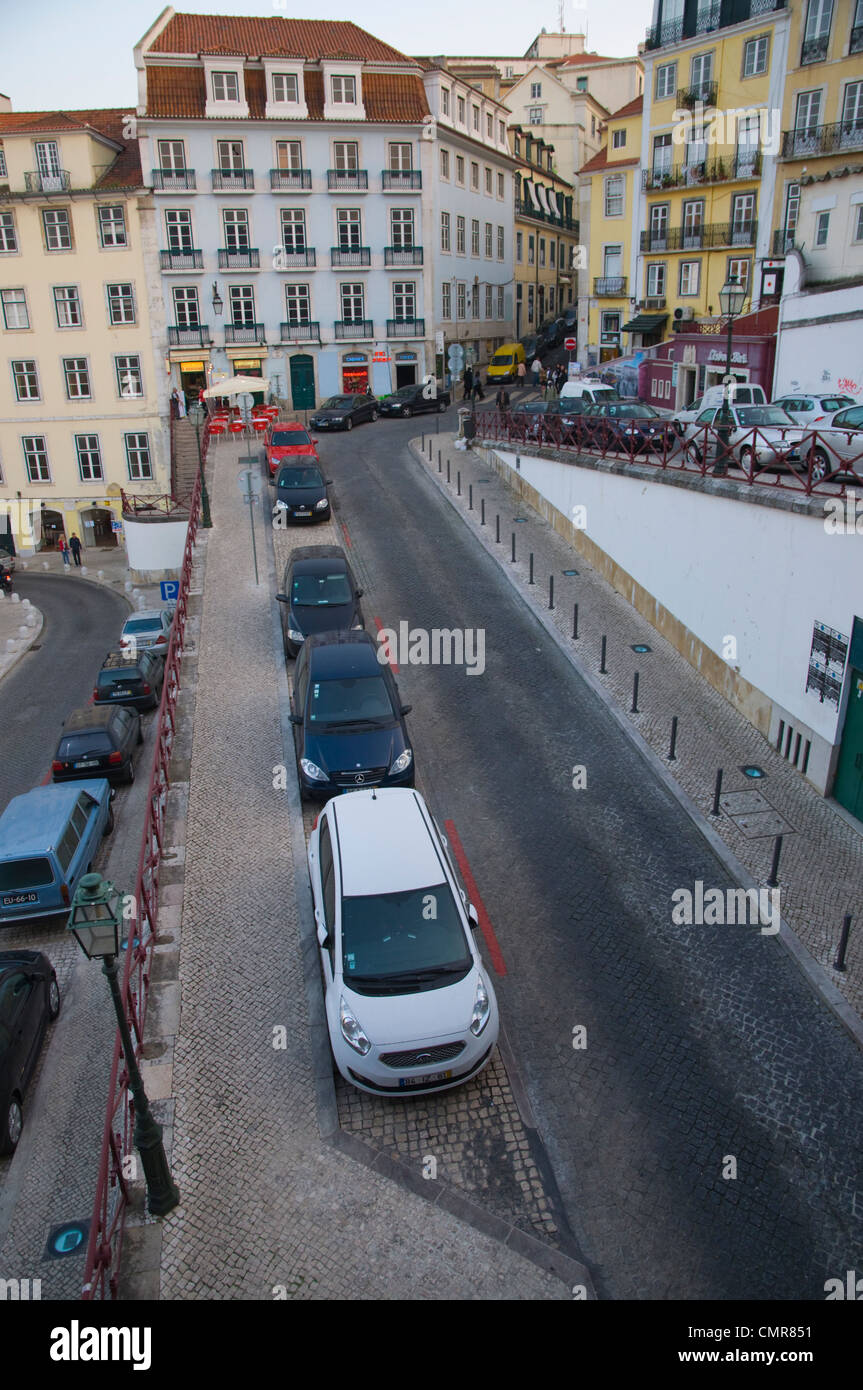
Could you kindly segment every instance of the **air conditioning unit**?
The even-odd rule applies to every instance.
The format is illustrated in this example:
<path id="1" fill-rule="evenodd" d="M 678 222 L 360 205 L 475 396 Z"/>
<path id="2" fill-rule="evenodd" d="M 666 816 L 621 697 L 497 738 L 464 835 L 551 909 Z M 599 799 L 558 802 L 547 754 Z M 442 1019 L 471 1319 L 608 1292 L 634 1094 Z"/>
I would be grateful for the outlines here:
<path id="1" fill-rule="evenodd" d="M 673 317 L 676 322 L 691 321 L 695 319 L 695 309 L 691 306 L 682 306 L 675 309 Z"/>

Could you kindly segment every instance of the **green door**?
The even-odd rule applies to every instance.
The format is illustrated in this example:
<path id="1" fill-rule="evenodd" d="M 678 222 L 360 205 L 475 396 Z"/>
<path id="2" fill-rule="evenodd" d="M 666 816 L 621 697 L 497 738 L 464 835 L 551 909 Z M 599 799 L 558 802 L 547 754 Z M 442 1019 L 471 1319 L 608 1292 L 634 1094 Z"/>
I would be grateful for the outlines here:
<path id="1" fill-rule="evenodd" d="M 293 410 L 315 409 L 314 371 L 313 360 L 311 356 L 304 354 L 298 354 L 290 357 L 290 378 Z"/>
<path id="2" fill-rule="evenodd" d="M 851 686 L 833 792 L 835 799 L 855 816 L 863 820 L 863 671 L 851 668 Z"/>

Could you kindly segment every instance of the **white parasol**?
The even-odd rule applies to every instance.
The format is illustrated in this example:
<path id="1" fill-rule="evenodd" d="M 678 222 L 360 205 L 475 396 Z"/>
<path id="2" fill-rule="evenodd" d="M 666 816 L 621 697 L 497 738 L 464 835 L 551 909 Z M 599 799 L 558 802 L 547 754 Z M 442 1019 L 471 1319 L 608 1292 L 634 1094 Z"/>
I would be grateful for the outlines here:
<path id="1" fill-rule="evenodd" d="M 203 392 L 205 398 L 213 398 L 233 396 L 245 393 L 266 391 L 269 386 L 269 379 L 261 377 L 235 376 L 219 382 Z"/>

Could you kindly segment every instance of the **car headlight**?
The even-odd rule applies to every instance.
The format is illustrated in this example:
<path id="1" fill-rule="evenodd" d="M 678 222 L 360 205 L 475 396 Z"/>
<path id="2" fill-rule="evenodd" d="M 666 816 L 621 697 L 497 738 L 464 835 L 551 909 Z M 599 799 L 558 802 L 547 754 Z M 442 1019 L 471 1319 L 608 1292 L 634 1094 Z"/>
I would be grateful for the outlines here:
<path id="1" fill-rule="evenodd" d="M 347 1006 L 343 997 L 340 997 L 339 1012 L 340 1029 L 343 1037 L 350 1047 L 362 1055 L 366 1055 L 371 1047 L 371 1043 L 365 1035 L 359 1022 Z"/>
<path id="2" fill-rule="evenodd" d="M 329 500 L 325 497 L 316 502 L 314 509 L 321 511 L 327 509 L 329 505 Z"/>
<path id="3" fill-rule="evenodd" d="M 410 765 L 412 761 L 412 753 L 411 749 L 406 749 L 394 762 L 389 770 L 389 775 L 396 775 L 406 770 Z"/>
<path id="4" fill-rule="evenodd" d="M 470 1026 L 470 1030 L 475 1036 L 479 1036 L 484 1029 L 490 1016 L 490 1003 L 489 996 L 481 976 L 477 980 L 477 986 Z"/>
<path id="5" fill-rule="evenodd" d="M 310 780 L 327 781 L 327 774 L 320 769 L 315 763 L 305 758 L 300 758 L 300 765 L 303 771 Z"/>
<path id="6" fill-rule="evenodd" d="M 354 631 L 363 630 L 363 623 L 359 621 L 352 623 L 351 630 Z"/>
<path id="7" fill-rule="evenodd" d="M 331 417 L 333 423 L 344 423 L 346 418 L 347 417 L 341 416 L 343 417 Z"/>
<path id="8" fill-rule="evenodd" d="M 304 634 L 297 630 L 289 628 L 288 633 L 289 640 L 296 643 L 302 643 L 304 640 Z"/>

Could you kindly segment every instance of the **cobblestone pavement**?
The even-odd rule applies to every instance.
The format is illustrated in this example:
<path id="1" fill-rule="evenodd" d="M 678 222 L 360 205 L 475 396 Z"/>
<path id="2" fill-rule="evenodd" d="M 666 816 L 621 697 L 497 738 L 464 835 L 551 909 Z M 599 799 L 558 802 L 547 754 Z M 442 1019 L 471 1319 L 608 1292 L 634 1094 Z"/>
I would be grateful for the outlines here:
<path id="1" fill-rule="evenodd" d="M 435 441 L 433 460 L 424 455 L 424 466 L 437 475 L 437 448 L 443 446 L 443 468 L 450 457 L 453 495 L 457 468 L 462 471 L 462 497 L 458 502 L 478 536 L 494 548 L 495 516 L 501 514 L 501 552 L 509 556 L 512 531 L 517 535 L 517 563 L 507 567 L 513 582 L 547 611 L 549 574 L 555 577 L 555 610 L 549 616 L 579 662 L 596 675 L 610 699 L 660 757 L 667 761 L 672 714 L 680 717 L 673 777 L 704 814 L 711 811 L 716 768 L 724 767 L 723 795 L 756 787 L 791 826 L 782 846 L 779 877 L 782 917 L 858 1013 L 863 1012 L 863 831 L 806 783 L 797 771 L 618 593 L 530 506 L 502 482 L 482 454 L 453 450 L 451 433 Z M 725 811 L 714 821 L 715 831 L 757 882 L 764 884 L 770 872 L 773 837 L 748 839 Z M 843 917 L 848 912 L 854 917 L 845 973 L 832 970 Z M 764 767 L 766 778 L 754 785 L 738 768 L 751 763 Z M 634 671 L 640 671 L 639 713 L 630 713 Z M 607 674 L 599 674 L 602 634 L 607 636 Z M 579 639 L 572 641 L 573 603 L 579 603 Z M 529 552 L 534 551 L 535 588 L 529 589 Z M 480 527 L 480 497 L 486 497 L 487 528 Z M 474 512 L 467 511 L 469 484 L 474 483 Z M 500 450 L 500 457 L 514 470 L 514 454 Z M 630 649 L 640 643 L 653 649 L 638 655 Z M 529 478 L 529 459 L 522 457 L 522 475 Z M 576 568 L 578 576 L 565 576 L 564 570 Z"/>
<path id="2" fill-rule="evenodd" d="M 257 587 L 251 572 L 247 514 L 240 499 L 235 451 L 223 446 L 214 454 L 214 529 L 209 533 L 197 666 L 180 945 L 181 1009 L 167 1088 L 173 1124 L 172 1163 L 183 1201 L 162 1227 L 161 1297 L 258 1299 L 284 1295 L 295 1299 L 567 1298 L 569 1287 L 516 1252 L 323 1141 L 318 1126 L 313 1058 L 296 893 L 306 893 L 306 865 L 294 860 L 289 799 L 274 784 L 283 756 L 272 609 L 272 581 L 265 561 Z M 258 555 L 265 554 L 265 517 L 258 511 Z"/>

